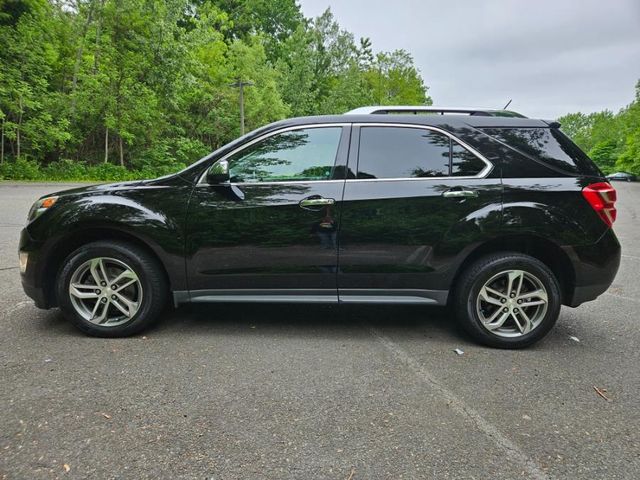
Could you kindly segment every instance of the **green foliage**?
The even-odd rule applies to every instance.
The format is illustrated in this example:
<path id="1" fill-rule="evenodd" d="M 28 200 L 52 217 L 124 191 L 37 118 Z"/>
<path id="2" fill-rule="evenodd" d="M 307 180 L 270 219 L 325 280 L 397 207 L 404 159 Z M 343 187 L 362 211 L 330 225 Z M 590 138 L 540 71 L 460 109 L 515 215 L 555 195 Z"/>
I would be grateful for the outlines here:
<path id="1" fill-rule="evenodd" d="M 615 171 L 625 171 L 640 175 L 640 80 L 636 86 L 636 96 L 633 102 L 616 114 L 607 110 L 590 114 L 574 113 L 563 116 L 558 120 L 562 125 L 562 130 L 574 140 L 606 174 Z"/>
<path id="2" fill-rule="evenodd" d="M 304 19 L 296 0 L 77 0 L 73 2 L 38 0 L 0 0 L 0 127 L 3 135 L 0 173 L 4 179 L 117 180 L 168 173 L 189 164 L 240 134 L 238 90 L 229 85 L 239 79 L 253 84 L 244 90 L 247 131 L 287 116 L 338 113 L 370 103 L 430 104 L 425 85 L 408 52 L 375 53 L 368 39 L 355 40 L 352 34 L 339 27 L 329 9 L 316 19 Z"/>
<path id="3" fill-rule="evenodd" d="M 0 179 L 27 180 L 38 180 L 42 178 L 39 164 L 34 160 L 30 160 L 25 157 L 21 157 L 12 162 L 5 162 L 0 165 Z"/>
<path id="4" fill-rule="evenodd" d="M 592 149 L 588 151 L 589 157 L 606 173 L 612 173 L 615 169 L 616 158 L 618 154 L 616 142 L 612 140 L 605 140 L 596 143 Z"/>
<path id="5" fill-rule="evenodd" d="M 320 16 L 307 24 L 302 24 L 283 44 L 281 48 L 283 55 L 276 65 L 281 74 L 280 91 L 283 99 L 291 108 L 293 115 L 333 114 L 347 111 L 360 106 L 378 104 L 431 105 L 431 98 L 427 96 L 427 90 L 410 54 L 403 50 L 373 54 L 370 39 L 362 38 L 357 45 L 352 34 L 340 28 L 329 9 Z"/>
<path id="6" fill-rule="evenodd" d="M 129 169 L 122 166 L 109 163 L 102 163 L 95 165 L 91 165 L 84 162 L 65 159 L 51 163 L 43 167 L 33 159 L 22 158 L 5 162 L 0 165 L 0 180 L 43 181 L 93 181 L 102 182 L 136 180 L 157 177 L 169 174 L 186 167 L 185 164 L 176 163 L 162 166 L 146 166 L 140 169 Z"/>

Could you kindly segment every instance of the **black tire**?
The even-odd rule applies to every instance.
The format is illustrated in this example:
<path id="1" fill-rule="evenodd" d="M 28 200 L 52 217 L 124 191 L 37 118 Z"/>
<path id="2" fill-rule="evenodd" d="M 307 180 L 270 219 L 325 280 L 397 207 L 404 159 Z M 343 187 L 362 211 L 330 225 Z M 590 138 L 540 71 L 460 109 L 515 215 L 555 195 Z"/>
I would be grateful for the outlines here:
<path id="1" fill-rule="evenodd" d="M 166 305 L 168 294 L 168 287 L 163 268 L 154 257 L 143 249 L 129 243 L 114 241 L 98 241 L 84 245 L 73 252 L 66 258 L 58 274 L 56 282 L 56 292 L 59 307 L 63 313 L 75 326 L 88 335 L 100 337 L 123 337 L 133 335 L 148 327 L 157 320 Z M 92 323 L 78 313 L 72 303 L 69 291 L 69 286 L 73 273 L 88 261 L 98 257 L 105 257 L 118 260 L 130 267 L 138 277 L 143 293 L 142 298 L 136 313 L 122 324 L 115 326 L 104 326 Z"/>
<path id="2" fill-rule="evenodd" d="M 459 276 L 455 290 L 453 306 L 456 317 L 461 327 L 477 341 L 490 347 L 512 349 L 523 348 L 531 345 L 543 338 L 552 328 L 555 324 L 559 315 L 561 304 L 561 292 L 559 284 L 553 272 L 542 262 L 530 256 L 513 252 L 505 252 L 485 256 L 474 262 Z M 476 307 L 479 293 L 485 283 L 499 273 L 512 269 L 524 271 L 536 277 L 543 285 L 547 294 L 547 310 L 538 325 L 528 333 L 512 338 L 501 336 L 485 328 L 481 320 Z"/>

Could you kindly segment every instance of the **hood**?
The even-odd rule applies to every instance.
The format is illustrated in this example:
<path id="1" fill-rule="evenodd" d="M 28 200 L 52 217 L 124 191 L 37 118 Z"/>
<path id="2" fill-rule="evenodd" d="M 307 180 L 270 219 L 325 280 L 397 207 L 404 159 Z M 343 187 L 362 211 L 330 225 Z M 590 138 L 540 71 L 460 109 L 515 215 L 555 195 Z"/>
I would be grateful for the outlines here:
<path id="1" fill-rule="evenodd" d="M 79 187 L 58 191 L 45 195 L 39 198 L 51 196 L 57 196 L 76 195 L 98 193 L 110 191 L 114 191 L 122 189 L 126 189 L 138 186 L 149 181 L 145 180 L 136 180 L 134 181 L 129 181 L 104 184 L 90 185 Z"/>

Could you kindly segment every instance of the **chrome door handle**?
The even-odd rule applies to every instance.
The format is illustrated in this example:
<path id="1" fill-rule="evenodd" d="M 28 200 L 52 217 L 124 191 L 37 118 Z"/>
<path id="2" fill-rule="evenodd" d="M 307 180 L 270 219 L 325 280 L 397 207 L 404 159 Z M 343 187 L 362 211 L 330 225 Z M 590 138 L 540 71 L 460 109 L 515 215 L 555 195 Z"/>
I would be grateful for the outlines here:
<path id="1" fill-rule="evenodd" d="M 464 198 L 475 197 L 479 196 L 477 191 L 469 190 L 450 190 L 443 193 L 443 197 L 450 198 Z"/>
<path id="2" fill-rule="evenodd" d="M 335 200 L 331 198 L 317 197 L 312 197 L 303 199 L 299 202 L 299 206 L 303 208 L 311 208 L 332 205 L 335 203 Z"/>

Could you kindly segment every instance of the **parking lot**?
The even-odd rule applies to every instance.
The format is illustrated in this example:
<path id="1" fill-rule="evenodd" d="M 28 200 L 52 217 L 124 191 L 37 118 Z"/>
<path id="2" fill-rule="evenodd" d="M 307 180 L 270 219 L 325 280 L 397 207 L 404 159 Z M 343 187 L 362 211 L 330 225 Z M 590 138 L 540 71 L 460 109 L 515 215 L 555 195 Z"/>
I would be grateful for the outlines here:
<path id="1" fill-rule="evenodd" d="M 29 207 L 37 197 L 66 186 L 0 183 L 0 478 L 350 479 L 451 478 L 482 479 L 547 478 L 588 479 L 637 479 L 640 466 L 640 183 L 615 183 L 619 197 L 616 230 L 623 246 L 622 266 L 611 289 L 597 300 L 573 309 L 564 306 L 557 326 L 540 344 L 523 351 L 494 350 L 476 345 L 456 328 L 445 311 L 420 307 L 254 306 L 226 305 L 172 310 L 160 324 L 143 335 L 127 339 L 99 339 L 83 336 L 64 320 L 57 310 L 38 311 L 22 292 L 17 264 L 17 241 Z"/>

